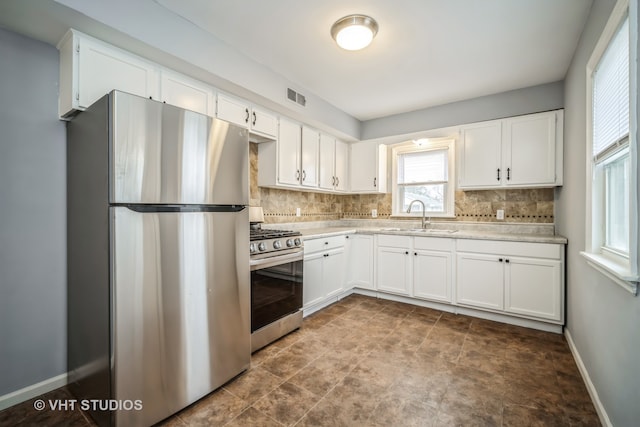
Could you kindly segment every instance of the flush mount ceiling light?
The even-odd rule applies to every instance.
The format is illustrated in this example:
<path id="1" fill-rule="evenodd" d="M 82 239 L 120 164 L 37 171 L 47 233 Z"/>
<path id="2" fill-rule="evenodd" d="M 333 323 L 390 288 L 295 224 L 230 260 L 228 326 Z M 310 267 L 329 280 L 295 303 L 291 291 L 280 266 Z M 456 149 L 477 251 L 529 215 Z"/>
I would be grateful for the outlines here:
<path id="1" fill-rule="evenodd" d="M 331 28 L 331 34 L 333 38 L 340 47 L 344 49 L 353 51 L 363 49 L 369 45 L 377 33 L 378 29 L 378 24 L 372 17 L 355 14 L 346 16 L 336 21 Z"/>

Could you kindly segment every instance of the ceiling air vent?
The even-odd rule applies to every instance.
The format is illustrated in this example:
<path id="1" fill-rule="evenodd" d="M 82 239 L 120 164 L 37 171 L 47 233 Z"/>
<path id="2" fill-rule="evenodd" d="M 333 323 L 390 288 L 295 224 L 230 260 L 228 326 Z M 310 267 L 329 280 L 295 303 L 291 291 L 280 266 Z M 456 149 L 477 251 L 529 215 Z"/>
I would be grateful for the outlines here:
<path id="1" fill-rule="evenodd" d="M 297 92 L 290 88 L 288 88 L 287 91 L 287 97 L 288 99 L 301 105 L 301 106 L 305 106 L 306 104 L 306 100 L 305 96 Z"/>

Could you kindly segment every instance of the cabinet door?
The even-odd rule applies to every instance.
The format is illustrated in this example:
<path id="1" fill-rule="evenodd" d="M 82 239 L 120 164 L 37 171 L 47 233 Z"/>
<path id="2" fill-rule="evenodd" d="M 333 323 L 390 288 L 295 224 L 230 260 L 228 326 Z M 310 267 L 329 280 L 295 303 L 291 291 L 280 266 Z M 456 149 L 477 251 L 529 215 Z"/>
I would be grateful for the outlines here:
<path id="1" fill-rule="evenodd" d="M 367 235 L 359 235 L 357 234 L 348 236 L 347 255 L 347 285 L 350 287 L 355 287 L 367 289 L 374 289 L 373 278 L 373 236 Z"/>
<path id="2" fill-rule="evenodd" d="M 302 160 L 301 164 L 302 174 L 301 185 L 308 187 L 318 187 L 319 142 L 320 136 L 319 132 L 311 128 L 303 126 L 302 131 Z"/>
<path id="3" fill-rule="evenodd" d="M 150 64 L 124 52 L 82 37 L 79 41 L 78 76 L 78 102 L 80 108 L 85 108 L 106 94 L 115 89 L 148 98 L 158 99 L 158 70 Z"/>
<path id="4" fill-rule="evenodd" d="M 278 118 L 273 114 L 261 110 L 257 108 L 253 108 L 251 112 L 251 131 L 263 135 L 274 138 L 274 140 L 277 136 L 278 124 Z"/>
<path id="5" fill-rule="evenodd" d="M 350 186 L 352 192 L 371 192 L 376 191 L 378 183 L 377 180 L 377 164 L 378 160 L 377 153 L 377 145 L 366 143 L 351 143 L 350 168 Z"/>
<path id="6" fill-rule="evenodd" d="M 222 94 L 218 94 L 217 101 L 217 109 L 216 116 L 220 119 L 245 127 L 249 126 L 250 112 L 248 104 L 242 101 Z"/>
<path id="7" fill-rule="evenodd" d="M 325 134 L 320 134 L 319 157 L 319 187 L 328 190 L 333 190 L 335 185 L 335 175 L 334 170 L 336 153 L 335 150 L 336 142 L 334 138 Z"/>
<path id="8" fill-rule="evenodd" d="M 214 116 L 215 114 L 214 100 L 215 96 L 212 88 L 205 84 L 178 74 L 163 70 L 161 75 L 160 98 L 163 102 L 203 114 Z"/>
<path id="9" fill-rule="evenodd" d="M 500 186 L 505 173 L 500 167 L 502 133 L 500 121 L 494 121 L 463 128 L 461 136 L 460 145 L 460 159 L 459 188 L 472 188 L 495 187 Z"/>
<path id="10" fill-rule="evenodd" d="M 376 275 L 377 281 L 377 290 L 382 291 L 405 295 L 410 295 L 411 274 L 409 250 L 403 248 L 383 247 L 379 246 L 377 250 L 377 271 Z"/>
<path id="11" fill-rule="evenodd" d="M 335 161 L 334 174 L 336 178 L 336 182 L 335 189 L 339 191 L 346 191 L 348 187 L 348 145 L 344 142 L 336 139 L 335 144 Z"/>
<path id="12" fill-rule="evenodd" d="M 505 264 L 505 310 L 508 312 L 545 319 L 558 321 L 562 320 L 562 277 L 561 262 L 557 260 L 551 260 L 530 258 L 508 257 L 509 262 Z"/>
<path id="13" fill-rule="evenodd" d="M 278 184 L 299 185 L 301 176 L 300 169 L 301 135 L 301 127 L 297 123 L 291 122 L 285 119 L 280 119 L 279 136 L 277 143 L 278 153 Z"/>
<path id="14" fill-rule="evenodd" d="M 303 266 L 304 270 L 303 281 L 303 307 L 306 308 L 322 301 L 326 294 L 323 283 L 323 274 L 324 252 L 320 253 L 316 253 L 308 256 L 305 255 Z"/>
<path id="15" fill-rule="evenodd" d="M 504 182 L 510 186 L 522 186 L 554 184 L 556 177 L 555 162 L 556 142 L 556 112 L 549 112 L 512 118 L 504 121 L 504 154 L 503 165 L 505 169 Z"/>
<path id="16" fill-rule="evenodd" d="M 445 252 L 421 250 L 414 250 L 413 254 L 413 296 L 426 299 L 451 303 L 452 270 L 452 257 L 451 253 Z"/>
<path id="17" fill-rule="evenodd" d="M 342 248 L 337 249 L 326 252 L 327 257 L 324 257 L 323 274 L 323 280 L 325 288 L 325 293 L 326 297 L 332 297 L 339 294 L 344 290 L 345 284 L 345 250 L 343 246 Z"/>
<path id="18" fill-rule="evenodd" d="M 472 253 L 457 253 L 457 302 L 460 304 L 503 311 L 504 305 L 504 263 L 498 260 L 501 258 L 497 255 L 488 255 Z"/>

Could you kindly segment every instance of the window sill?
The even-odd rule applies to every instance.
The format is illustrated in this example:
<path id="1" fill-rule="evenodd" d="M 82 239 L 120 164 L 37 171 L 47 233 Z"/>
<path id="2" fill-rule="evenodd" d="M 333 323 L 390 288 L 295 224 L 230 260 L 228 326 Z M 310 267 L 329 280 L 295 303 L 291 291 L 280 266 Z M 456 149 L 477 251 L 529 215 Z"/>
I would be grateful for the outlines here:
<path id="1" fill-rule="evenodd" d="M 635 296 L 637 296 L 638 280 L 639 282 L 640 276 L 632 274 L 628 266 L 618 262 L 600 254 L 589 253 L 584 251 L 579 253 L 584 257 L 589 265 L 598 271 Z"/>

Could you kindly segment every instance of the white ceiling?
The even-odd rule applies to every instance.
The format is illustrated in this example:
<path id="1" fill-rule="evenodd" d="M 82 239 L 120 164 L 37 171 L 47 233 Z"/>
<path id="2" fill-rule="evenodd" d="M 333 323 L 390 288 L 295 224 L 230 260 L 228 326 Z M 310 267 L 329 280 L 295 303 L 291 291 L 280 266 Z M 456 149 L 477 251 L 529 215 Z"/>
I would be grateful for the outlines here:
<path id="1" fill-rule="evenodd" d="M 235 49 L 298 85 L 303 94 L 306 89 L 361 121 L 564 79 L 592 2 L 588 0 L 328 0 L 310 2 L 295 0 L 189 0 L 154 0 L 159 4 L 225 42 Z M 377 20 L 380 28 L 372 45 L 360 52 L 348 52 L 337 47 L 329 34 L 332 23 L 341 17 L 353 13 L 367 14 Z"/>

